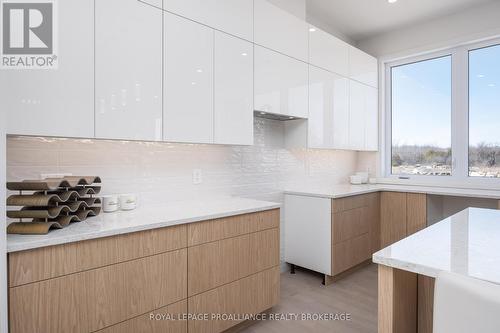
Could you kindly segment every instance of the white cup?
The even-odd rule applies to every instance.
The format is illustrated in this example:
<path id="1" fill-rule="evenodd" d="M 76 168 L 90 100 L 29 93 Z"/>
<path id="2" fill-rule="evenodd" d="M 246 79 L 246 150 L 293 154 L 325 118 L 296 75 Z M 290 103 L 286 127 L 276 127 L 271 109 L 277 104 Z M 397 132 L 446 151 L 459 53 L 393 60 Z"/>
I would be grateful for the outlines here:
<path id="1" fill-rule="evenodd" d="M 114 212 L 118 210 L 119 203 L 118 196 L 116 195 L 105 195 L 107 196 L 102 196 L 102 208 L 105 213 Z"/>
<path id="2" fill-rule="evenodd" d="M 137 204 L 137 199 L 135 194 L 121 194 L 119 197 L 120 206 L 121 210 L 132 210 L 136 208 Z"/>

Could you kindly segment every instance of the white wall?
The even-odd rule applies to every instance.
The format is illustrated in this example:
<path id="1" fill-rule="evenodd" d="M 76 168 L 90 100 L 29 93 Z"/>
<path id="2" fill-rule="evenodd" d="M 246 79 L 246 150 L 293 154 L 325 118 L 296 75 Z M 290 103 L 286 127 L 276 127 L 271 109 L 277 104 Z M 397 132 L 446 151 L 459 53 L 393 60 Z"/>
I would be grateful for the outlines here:
<path id="1" fill-rule="evenodd" d="M 5 223 L 1 223 L 0 230 L 0 332 L 7 332 L 7 312 L 7 274 L 6 251 L 6 236 Z M 5 186 L 6 164 L 6 155 L 5 114 L 5 110 L 0 110 L 0 214 L 2 214 L 2 221 L 5 221 Z"/>
<path id="2" fill-rule="evenodd" d="M 493 1 L 493 2 L 458 13 L 420 24 L 383 34 L 364 40 L 358 42 L 357 46 L 363 50 L 377 57 L 392 58 L 396 58 L 436 49 L 443 48 L 448 46 L 490 37 L 500 35 L 500 1 Z"/>

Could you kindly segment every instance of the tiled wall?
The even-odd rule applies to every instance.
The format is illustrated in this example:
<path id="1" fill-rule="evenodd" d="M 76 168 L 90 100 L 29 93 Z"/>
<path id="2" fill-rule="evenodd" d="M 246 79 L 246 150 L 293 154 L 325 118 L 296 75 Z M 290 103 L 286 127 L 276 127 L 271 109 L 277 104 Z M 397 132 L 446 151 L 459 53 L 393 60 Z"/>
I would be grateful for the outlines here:
<path id="1" fill-rule="evenodd" d="M 7 180 L 38 179 L 41 173 L 70 173 L 74 175 L 100 175 L 103 179 L 103 193 L 138 193 L 140 201 L 178 200 L 198 198 L 212 198 L 219 195 L 230 195 L 283 202 L 283 188 L 300 183 L 330 185 L 346 182 L 349 175 L 356 171 L 358 154 L 354 152 L 321 150 L 288 150 L 284 148 L 284 123 L 278 121 L 256 118 L 255 123 L 255 146 L 245 146 L 199 145 L 124 141 L 14 137 L 8 138 L 7 149 Z M 197 186 L 192 184 L 192 169 L 202 169 L 203 182 Z"/>

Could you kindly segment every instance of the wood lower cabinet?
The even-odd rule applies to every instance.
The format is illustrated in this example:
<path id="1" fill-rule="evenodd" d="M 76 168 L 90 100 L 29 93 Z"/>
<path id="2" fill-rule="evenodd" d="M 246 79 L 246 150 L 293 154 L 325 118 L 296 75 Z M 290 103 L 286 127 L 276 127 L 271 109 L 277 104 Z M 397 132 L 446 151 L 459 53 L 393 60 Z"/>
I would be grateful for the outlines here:
<path id="1" fill-rule="evenodd" d="M 92 270 L 16 287 L 10 289 L 10 326 L 12 332 L 92 332 L 181 300 L 186 298 L 186 275 L 187 253 L 186 248 L 166 253 Z"/>
<path id="2" fill-rule="evenodd" d="M 147 314 L 122 322 L 99 331 L 101 333 L 187 333 L 187 321 L 184 317 L 187 312 L 187 300 L 183 300 L 181 301 L 159 309 Z"/>
<path id="3" fill-rule="evenodd" d="M 10 332 L 151 332 L 186 332 L 189 326 L 196 332 L 219 332 L 236 324 L 236 321 L 188 321 L 187 314 L 206 310 L 216 315 L 236 310 L 236 314 L 260 313 L 278 303 L 279 294 L 279 209 L 183 225 L 61 245 L 9 254 L 9 278 Z M 232 304 L 229 299 L 239 303 Z"/>
<path id="4" fill-rule="evenodd" d="M 379 193 L 370 193 L 372 194 L 361 195 L 339 199 L 333 199 L 332 204 L 332 255 L 331 276 L 335 276 L 371 258 L 372 253 L 376 252 L 379 248 L 379 203 Z"/>
<path id="5" fill-rule="evenodd" d="M 278 303 L 279 299 L 280 273 L 280 267 L 276 266 L 269 269 L 200 294 L 190 298 L 188 307 L 191 316 L 208 316 L 208 320 L 190 320 L 188 326 L 188 332 L 193 333 L 197 332 L 204 333 L 214 333 L 223 331 L 243 321 L 239 314 L 247 315 L 260 313 Z"/>
<path id="6" fill-rule="evenodd" d="M 25 251 L 9 253 L 9 286 L 11 287 L 53 278 L 86 270 L 93 269 L 169 251 L 187 247 L 186 235 L 187 225 L 181 225 L 172 227 L 126 234 L 111 237 L 101 238 Z"/>
<path id="7" fill-rule="evenodd" d="M 191 296 L 216 287 L 242 278 L 261 271 L 265 269 L 271 268 L 279 265 L 279 230 L 275 228 L 268 230 L 213 242 L 189 248 L 188 253 L 188 294 Z"/>
<path id="8" fill-rule="evenodd" d="M 421 230 L 425 228 L 427 224 L 427 198 L 426 194 L 411 193 L 407 193 L 407 200 L 406 204 L 407 214 L 406 227 L 408 236 Z"/>
<path id="9" fill-rule="evenodd" d="M 427 211 L 426 194 L 397 192 L 381 192 L 381 229 L 380 234 L 382 248 L 390 245 L 426 227 L 427 221 Z"/>
<path id="10" fill-rule="evenodd" d="M 372 254 L 380 249 L 380 204 L 379 193 L 367 194 L 335 199 L 289 194 L 285 195 L 285 217 L 286 223 L 285 242 L 285 259 L 288 263 L 316 271 L 325 274 L 325 284 L 331 282 L 332 278 L 370 259 Z"/>
<path id="11" fill-rule="evenodd" d="M 390 192 L 381 192 L 381 247 L 383 248 L 397 241 L 406 237 L 406 218 L 407 214 L 406 199 L 406 193 Z"/>
<path id="12" fill-rule="evenodd" d="M 334 245 L 332 251 L 332 275 L 335 276 L 363 262 L 371 257 L 370 238 L 369 232 L 364 234 Z"/>

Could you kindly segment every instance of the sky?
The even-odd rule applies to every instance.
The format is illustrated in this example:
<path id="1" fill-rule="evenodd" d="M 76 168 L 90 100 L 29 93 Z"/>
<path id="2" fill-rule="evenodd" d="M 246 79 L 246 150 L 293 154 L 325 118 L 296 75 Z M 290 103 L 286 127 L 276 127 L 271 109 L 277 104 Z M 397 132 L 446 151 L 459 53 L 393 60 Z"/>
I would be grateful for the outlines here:
<path id="1" fill-rule="evenodd" d="M 393 144 L 430 145 L 446 148 L 451 147 L 451 55 L 422 62 L 392 68 L 392 104 Z M 482 142 L 500 145 L 500 45 L 488 48 L 470 51 L 470 116 L 470 144 L 475 145 Z"/>

